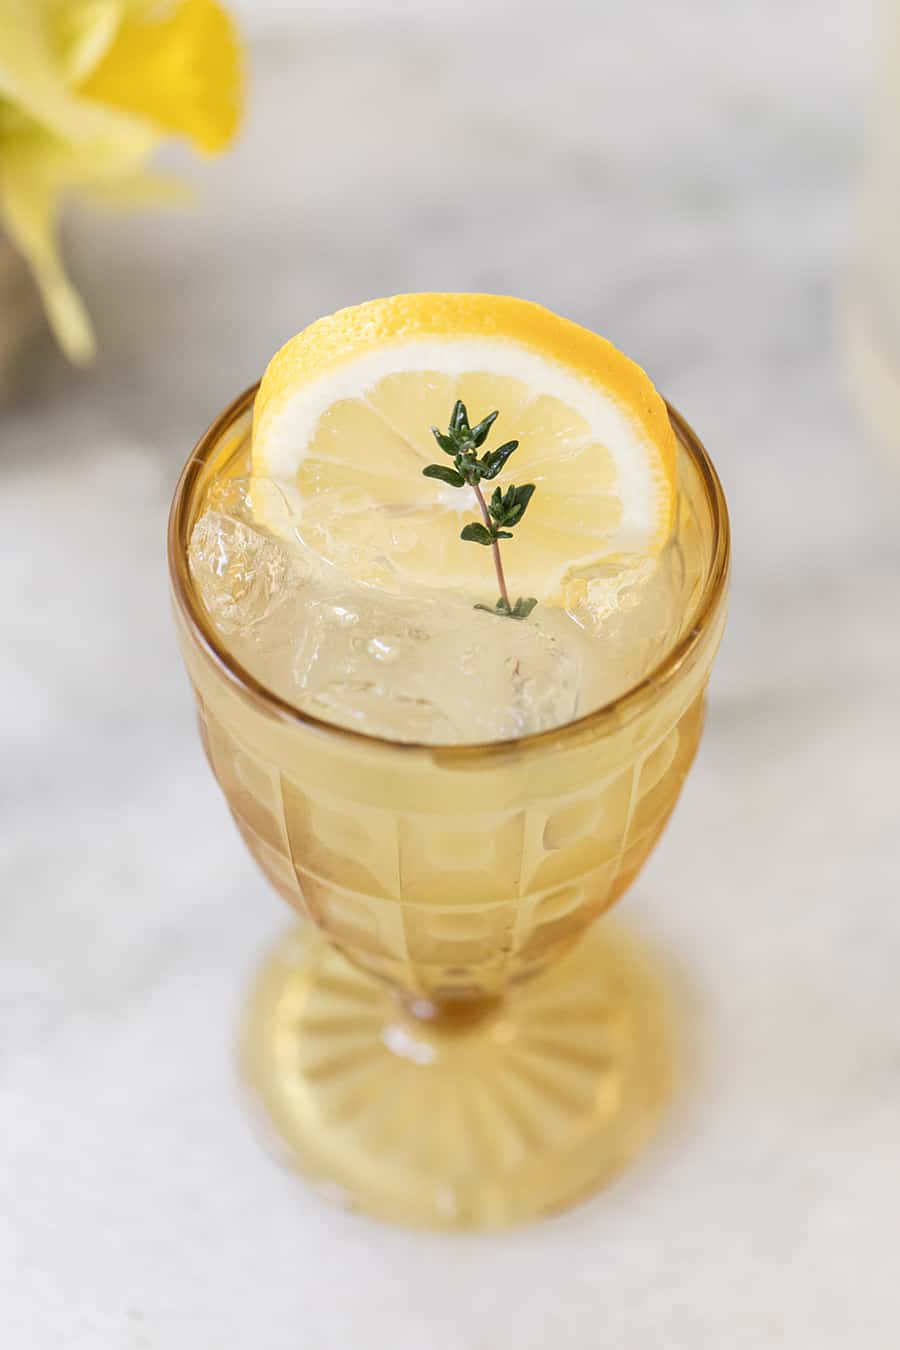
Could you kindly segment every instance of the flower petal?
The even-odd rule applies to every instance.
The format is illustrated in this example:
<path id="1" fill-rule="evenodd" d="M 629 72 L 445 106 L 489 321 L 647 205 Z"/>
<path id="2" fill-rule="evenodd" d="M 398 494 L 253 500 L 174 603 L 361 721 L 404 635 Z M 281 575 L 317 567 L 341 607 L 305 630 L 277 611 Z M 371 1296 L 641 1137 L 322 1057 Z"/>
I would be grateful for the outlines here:
<path id="1" fill-rule="evenodd" d="M 0 213 L 12 241 L 25 256 L 39 286 L 51 325 L 70 359 L 83 365 L 93 357 L 95 344 L 88 316 L 62 265 L 56 233 L 57 218 L 65 193 L 73 188 L 83 193 L 125 181 L 134 185 L 143 162 L 160 137 L 127 114 L 98 109 L 104 117 L 96 123 L 98 134 L 87 144 L 70 144 L 34 124 L 4 136 L 0 145 Z"/>
<path id="2" fill-rule="evenodd" d="M 160 131 L 121 109 L 104 107 L 80 97 L 65 84 L 63 64 L 59 57 L 47 0 L 0 0 L 0 154 L 5 158 L 7 141 L 34 123 L 52 132 L 62 141 L 99 147 L 101 154 L 106 144 L 127 138 L 133 146 L 141 145 L 140 154 L 145 154 L 161 140 Z"/>
<path id="3" fill-rule="evenodd" d="M 0 96 L 61 135 L 69 137 L 72 133 L 69 124 L 70 102 L 68 92 L 56 63 L 45 7 L 30 0 L 0 0 Z"/>
<path id="4" fill-rule="evenodd" d="M 199 149 L 212 154 L 222 149 L 235 137 L 241 117 L 243 72 L 240 42 L 229 15 L 215 0 L 182 0 L 166 8 L 131 9 L 102 61 L 82 87 L 84 97 L 142 116 L 159 128 L 188 137 Z"/>
<path id="5" fill-rule="evenodd" d="M 0 173 L 0 200 L 9 234 L 28 262 L 41 292 L 48 318 L 62 347 L 70 359 L 77 364 L 89 364 L 95 353 L 95 342 L 91 324 L 80 298 L 68 279 L 61 262 L 56 234 L 58 194 L 50 182 L 39 175 L 23 173 L 14 174 L 4 168 Z"/>
<path id="6" fill-rule="evenodd" d="M 82 82 L 99 65 L 114 40 L 125 11 L 122 0 L 58 0 L 51 5 L 50 20 L 54 49 L 65 82 L 70 86 Z"/>

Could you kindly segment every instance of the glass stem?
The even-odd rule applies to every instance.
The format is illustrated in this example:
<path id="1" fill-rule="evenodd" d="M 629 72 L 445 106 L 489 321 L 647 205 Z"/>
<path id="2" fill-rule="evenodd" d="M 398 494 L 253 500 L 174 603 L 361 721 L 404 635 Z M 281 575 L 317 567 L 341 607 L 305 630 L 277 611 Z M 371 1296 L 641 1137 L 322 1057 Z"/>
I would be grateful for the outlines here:
<path id="1" fill-rule="evenodd" d="M 406 998 L 401 1000 L 404 1010 L 418 1027 L 437 1032 L 463 1032 L 472 1026 L 480 1023 L 499 1009 L 502 999 L 498 996 L 482 996 L 469 999 L 452 999 L 433 1001 L 426 997 Z"/>

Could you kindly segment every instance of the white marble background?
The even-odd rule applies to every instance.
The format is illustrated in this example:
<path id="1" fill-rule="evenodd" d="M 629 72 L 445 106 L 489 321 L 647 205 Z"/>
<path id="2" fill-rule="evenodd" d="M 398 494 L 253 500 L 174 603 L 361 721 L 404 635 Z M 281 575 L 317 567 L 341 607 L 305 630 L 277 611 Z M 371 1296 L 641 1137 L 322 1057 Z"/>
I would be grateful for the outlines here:
<path id="1" fill-rule="evenodd" d="M 481 4 L 243 3 L 255 31 L 252 119 L 233 157 L 194 170 L 199 206 L 186 216 L 78 217 L 69 233 L 69 255 L 97 319 L 103 357 L 89 377 L 69 371 L 48 346 L 0 427 L 0 1342 L 14 1350 L 285 1350 L 298 1346 L 407 1350 L 590 1350 L 599 1346 L 746 1350 L 895 1345 L 900 1329 L 897 1216 L 900 1206 L 900 833 L 898 829 L 900 473 L 868 440 L 841 369 L 839 309 L 872 43 L 870 9 L 859 0 Z M 606 333 L 645 365 L 706 438 L 730 494 L 736 543 L 732 620 L 713 685 L 708 736 L 673 826 L 621 913 L 654 936 L 684 989 L 684 1031 L 698 1069 L 654 1147 L 605 1194 L 561 1218 L 512 1235 L 456 1240 L 392 1231 L 327 1207 L 262 1152 L 242 1108 L 231 1046 L 242 997 L 257 961 L 288 918 L 245 855 L 200 753 L 168 614 L 162 532 L 176 472 L 211 415 L 256 375 L 275 346 L 316 314 L 372 294 L 429 287 L 526 293 Z"/>

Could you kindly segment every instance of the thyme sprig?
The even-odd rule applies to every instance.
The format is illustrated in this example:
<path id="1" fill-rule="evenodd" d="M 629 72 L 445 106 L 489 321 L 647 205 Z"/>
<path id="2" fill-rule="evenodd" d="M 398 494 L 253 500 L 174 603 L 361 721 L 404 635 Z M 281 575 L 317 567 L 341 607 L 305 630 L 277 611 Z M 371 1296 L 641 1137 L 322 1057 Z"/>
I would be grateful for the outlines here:
<path id="1" fill-rule="evenodd" d="M 425 476 L 439 480 L 453 487 L 471 487 L 483 519 L 467 523 L 461 532 L 460 539 L 491 547 L 500 596 L 494 607 L 479 604 L 474 607 L 493 614 L 516 619 L 526 619 L 538 602 L 535 598 L 519 598 L 511 604 L 498 541 L 514 537 L 511 530 L 522 521 L 535 489 L 535 484 L 495 488 L 489 501 L 485 500 L 480 482 L 496 479 L 520 443 L 516 440 L 511 440 L 478 456 L 499 413 L 494 410 L 474 426 L 470 426 L 466 406 L 458 399 L 453 408 L 446 434 L 433 427 L 432 432 L 441 450 L 453 460 L 453 467 L 442 464 L 430 464 L 422 471 Z"/>

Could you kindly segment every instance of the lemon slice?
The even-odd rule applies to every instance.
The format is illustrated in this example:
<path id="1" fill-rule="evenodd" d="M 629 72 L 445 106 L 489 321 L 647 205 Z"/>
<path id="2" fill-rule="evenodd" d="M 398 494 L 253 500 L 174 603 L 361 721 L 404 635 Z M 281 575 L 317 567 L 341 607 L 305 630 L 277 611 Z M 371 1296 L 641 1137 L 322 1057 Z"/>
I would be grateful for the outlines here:
<path id="1" fill-rule="evenodd" d="M 309 549 L 357 580 L 393 589 L 413 583 L 491 599 L 495 584 L 486 551 L 458 538 L 463 524 L 479 515 L 472 493 L 422 476 L 426 464 L 449 461 L 436 446 L 430 427 L 446 428 L 456 398 L 464 400 L 472 425 L 494 409 L 501 410 L 485 449 L 514 437 L 521 443 L 498 481 L 536 484 L 528 515 L 502 550 L 511 593 L 558 600 L 566 578 L 615 553 L 656 555 L 671 531 L 675 493 L 675 440 L 664 403 L 644 372 L 606 340 L 534 303 L 507 297 L 472 294 L 414 294 L 377 300 L 342 310 L 309 326 L 278 351 L 265 372 L 255 403 L 252 452 L 255 504 L 273 529 L 292 529 Z"/>

